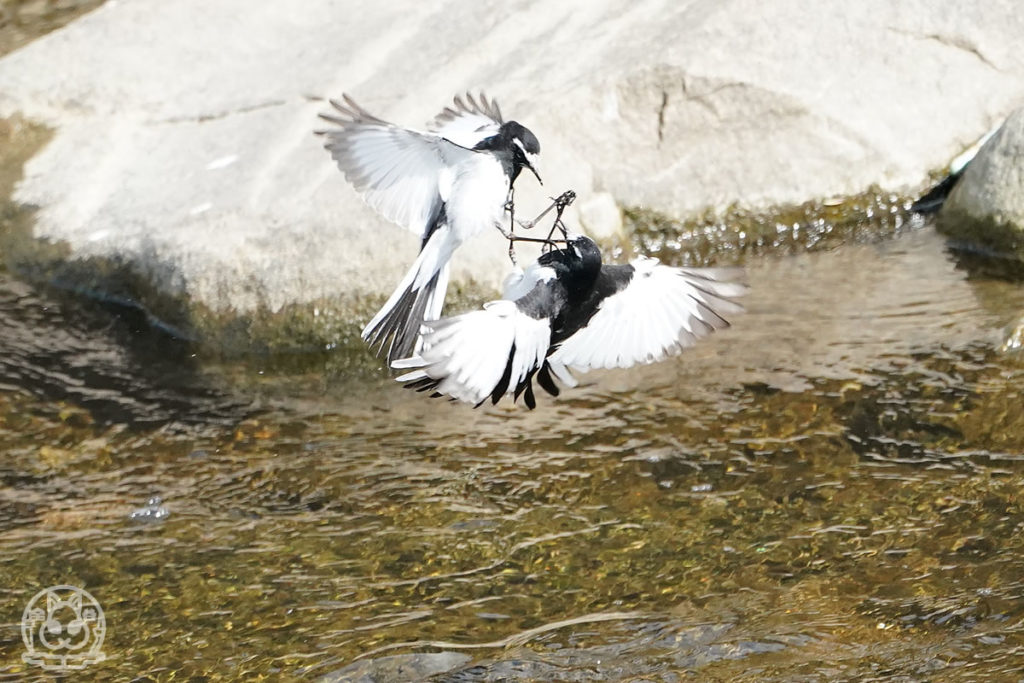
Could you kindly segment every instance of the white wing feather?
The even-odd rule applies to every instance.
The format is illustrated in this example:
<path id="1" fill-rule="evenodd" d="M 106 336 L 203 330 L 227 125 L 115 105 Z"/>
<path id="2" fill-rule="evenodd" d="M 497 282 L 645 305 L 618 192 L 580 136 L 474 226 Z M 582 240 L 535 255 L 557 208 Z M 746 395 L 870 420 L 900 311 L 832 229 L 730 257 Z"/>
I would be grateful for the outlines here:
<path id="1" fill-rule="evenodd" d="M 437 392 L 471 404 L 478 404 L 489 397 L 510 365 L 510 377 L 507 394 L 513 393 L 518 384 L 543 364 L 550 342 L 550 326 L 548 321 L 534 319 L 521 312 L 513 301 L 500 300 L 488 303 L 480 310 L 424 324 L 428 331 L 424 336 L 423 349 L 418 356 L 393 362 L 392 367 L 413 370 L 396 378 L 399 382 L 412 382 L 429 378 L 438 380 Z"/>
<path id="2" fill-rule="evenodd" d="M 400 128 L 370 115 L 346 95 L 343 102 L 331 100 L 337 114 L 322 114 L 321 118 L 335 124 L 338 128 L 320 131 L 327 139 L 326 147 L 347 179 L 361 195 L 365 202 L 386 218 L 422 237 L 447 194 L 448 168 L 464 160 L 474 153 L 436 135 Z"/>
<path id="3" fill-rule="evenodd" d="M 461 96 L 456 96 L 453 101 L 453 106 L 447 107 L 436 117 L 430 129 L 435 134 L 463 147 L 472 149 L 483 140 L 498 133 L 502 122 L 501 112 L 496 101 L 490 100 L 482 93 L 476 99 L 471 93 L 466 93 L 465 101 Z"/>
<path id="4" fill-rule="evenodd" d="M 653 363 L 692 345 L 700 338 L 729 325 L 723 316 L 742 312 L 742 307 L 730 299 L 746 292 L 745 285 L 728 281 L 735 273 L 726 269 L 693 269 L 668 267 L 651 258 L 642 257 L 632 262 L 635 272 L 627 286 L 603 301 L 587 325 L 562 343 L 548 358 L 552 368 L 570 368 L 581 371 L 600 368 L 624 368 L 640 363 Z"/>

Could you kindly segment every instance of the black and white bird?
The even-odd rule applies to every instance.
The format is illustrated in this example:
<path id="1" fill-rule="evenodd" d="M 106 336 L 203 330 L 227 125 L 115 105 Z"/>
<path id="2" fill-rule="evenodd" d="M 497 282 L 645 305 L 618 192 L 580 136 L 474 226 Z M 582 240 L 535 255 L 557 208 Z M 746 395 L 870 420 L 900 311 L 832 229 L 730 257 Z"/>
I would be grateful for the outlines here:
<path id="1" fill-rule="evenodd" d="M 565 248 L 551 250 L 507 281 L 503 299 L 486 303 L 483 309 L 424 324 L 428 330 L 420 353 L 393 363 L 392 367 L 409 370 L 396 379 L 409 387 L 477 405 L 511 395 L 516 399 L 522 394 L 527 407 L 534 408 L 533 379 L 552 396 L 560 393 L 554 378 L 571 387 L 577 383 L 571 372 L 602 368 L 622 368 L 659 361 L 696 343 L 698 339 L 729 325 L 725 317 L 744 310 L 733 299 L 745 293 L 748 287 L 736 281 L 743 271 L 735 268 L 676 268 L 660 264 L 656 258 L 639 257 L 627 265 L 603 265 L 599 248 L 589 237 L 569 233 Z"/>
<path id="2" fill-rule="evenodd" d="M 414 232 L 422 239 L 419 255 L 389 299 L 362 331 L 362 337 L 381 352 L 386 348 L 389 362 L 416 352 L 423 321 L 439 318 L 449 278 L 449 261 L 454 251 L 465 241 L 486 229 L 502 228 L 510 189 L 524 167 L 539 177 L 535 164 L 541 148 L 534 134 L 516 121 L 504 121 L 497 103 L 482 94 L 477 99 L 468 93 L 465 99 L 455 96 L 453 106 L 445 108 L 435 119 L 428 133 L 397 127 L 368 113 L 347 95 L 331 103 L 335 111 L 320 117 L 338 127 L 318 132 L 327 138 L 325 145 L 348 180 L 368 204 L 387 219 Z"/>
<path id="3" fill-rule="evenodd" d="M 951 161 L 948 168 L 948 173 L 941 181 L 931 188 L 911 205 L 910 210 L 915 213 L 922 214 L 932 214 L 940 211 L 945 202 L 981 148 L 998 130 L 1004 122 L 999 121 L 996 125 L 964 151 Z"/>

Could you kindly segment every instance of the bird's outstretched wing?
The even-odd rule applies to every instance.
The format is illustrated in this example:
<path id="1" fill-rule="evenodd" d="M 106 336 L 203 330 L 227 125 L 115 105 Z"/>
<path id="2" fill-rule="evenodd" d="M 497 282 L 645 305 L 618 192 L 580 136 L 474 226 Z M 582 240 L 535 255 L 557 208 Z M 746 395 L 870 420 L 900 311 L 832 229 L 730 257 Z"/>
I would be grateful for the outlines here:
<path id="1" fill-rule="evenodd" d="M 471 152 L 436 135 L 397 127 L 370 114 L 346 94 L 341 101 L 330 100 L 335 112 L 320 114 L 321 118 L 338 127 L 316 132 L 327 138 L 325 146 L 347 179 L 362 196 L 365 202 L 383 216 L 423 237 L 433 224 L 447 192 L 443 170 Z"/>
<path id="2" fill-rule="evenodd" d="M 559 395 L 556 379 L 572 387 L 577 384 L 570 371 L 622 367 L 657 361 L 695 343 L 698 339 L 729 324 L 723 316 L 741 312 L 743 308 L 732 299 L 746 293 L 746 286 L 735 281 L 743 271 L 739 269 L 688 269 L 663 266 L 656 259 L 640 258 L 627 265 L 603 266 L 590 301 L 570 305 L 567 290 L 543 261 L 507 280 L 504 299 L 486 304 L 483 310 L 425 323 L 423 349 L 417 356 L 392 362 L 392 368 L 411 370 L 396 379 L 412 388 L 478 405 L 489 398 L 496 403 L 502 396 L 523 394 L 527 407 L 534 408 L 533 379 L 550 394 Z M 574 321 L 557 324 L 579 326 L 575 333 L 553 331 L 554 320 Z"/>
<path id="3" fill-rule="evenodd" d="M 607 284 L 619 290 L 603 300 L 587 324 L 560 344 L 550 355 L 549 362 L 553 368 L 566 367 L 580 371 L 602 368 L 625 368 L 640 363 L 656 362 L 696 343 L 698 339 L 729 325 L 725 316 L 742 312 L 743 307 L 731 299 L 746 293 L 746 286 L 734 281 L 743 272 L 738 269 L 695 269 L 670 267 L 660 264 L 656 259 L 640 257 L 627 266 L 603 266 L 600 277 L 616 281 Z M 631 279 L 624 277 L 629 267 L 633 270 Z"/>
<path id="4" fill-rule="evenodd" d="M 536 370 L 542 366 L 549 347 L 551 329 L 548 319 L 535 319 L 524 313 L 513 301 L 499 300 L 485 304 L 483 309 L 441 320 L 426 322 L 423 349 L 418 356 L 393 362 L 391 367 L 412 370 L 396 378 L 411 388 L 422 391 L 433 390 L 436 395 L 446 395 L 478 406 L 489 398 L 494 402 L 507 394 L 526 391 L 526 403 L 531 408 L 535 405 L 530 381 Z"/>
<path id="5" fill-rule="evenodd" d="M 429 129 L 434 133 L 460 146 L 472 149 L 481 141 L 498 133 L 503 120 L 499 106 L 495 100 L 489 98 L 482 92 L 477 98 L 467 91 L 465 98 L 456 95 L 451 106 L 447 107 L 435 118 Z"/>

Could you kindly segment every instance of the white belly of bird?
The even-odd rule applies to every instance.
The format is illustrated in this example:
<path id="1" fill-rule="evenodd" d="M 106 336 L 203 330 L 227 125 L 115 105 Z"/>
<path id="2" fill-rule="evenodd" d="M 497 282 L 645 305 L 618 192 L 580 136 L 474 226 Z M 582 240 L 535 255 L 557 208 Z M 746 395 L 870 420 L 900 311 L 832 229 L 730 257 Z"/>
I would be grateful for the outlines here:
<path id="1" fill-rule="evenodd" d="M 473 158 L 458 167 L 452 180 L 451 191 L 447 201 L 447 211 L 448 223 L 455 237 L 460 243 L 486 230 L 496 231 L 495 227 L 503 222 L 505 214 L 504 207 L 508 195 L 509 183 L 501 163 L 489 154 L 476 154 Z"/>

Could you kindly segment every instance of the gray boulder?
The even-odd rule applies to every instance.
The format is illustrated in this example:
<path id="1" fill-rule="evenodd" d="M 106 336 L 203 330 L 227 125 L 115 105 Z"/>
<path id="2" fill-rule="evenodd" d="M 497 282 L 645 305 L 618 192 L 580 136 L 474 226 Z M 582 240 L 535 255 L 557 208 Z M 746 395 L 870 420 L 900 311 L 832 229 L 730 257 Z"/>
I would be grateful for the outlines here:
<path id="1" fill-rule="evenodd" d="M 543 188 L 525 176 L 516 195 L 521 213 L 540 208 L 546 196 L 572 187 L 580 197 L 570 221 L 600 236 L 618 230 L 622 206 L 641 206 L 676 217 L 737 202 L 754 208 L 858 192 L 875 183 L 888 190 L 913 187 L 1024 99 L 1024 14 L 1009 0 L 949 10 L 941 2 L 697 0 L 577 0 L 570 2 L 363 3 L 352 0 L 306 0 L 301 3 L 255 3 L 238 0 L 179 0 L 165 4 L 114 0 L 81 19 L 0 60 L 0 117 L 19 112 L 55 128 L 53 139 L 28 165 L 14 199 L 38 207 L 31 229 L 10 238 L 21 268 L 66 285 L 139 303 L 162 321 L 228 349 L 329 345 L 354 328 L 391 289 L 415 254 L 417 240 L 363 207 L 312 134 L 326 98 L 347 91 L 373 113 L 411 127 L 428 121 L 456 92 L 484 88 L 541 139 Z M 494 292 L 507 266 L 504 243 L 487 234 L 458 254 L 453 292 L 478 296 Z"/>
<path id="2" fill-rule="evenodd" d="M 964 246 L 1024 260 L 1024 109 L 1017 109 L 981 148 L 966 169 L 944 205 L 938 221 L 939 228 Z"/>

